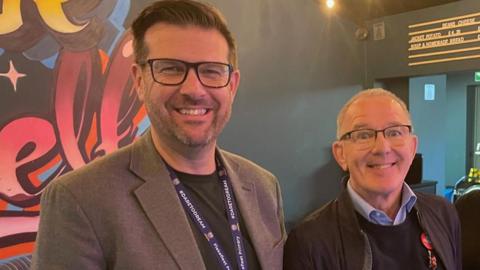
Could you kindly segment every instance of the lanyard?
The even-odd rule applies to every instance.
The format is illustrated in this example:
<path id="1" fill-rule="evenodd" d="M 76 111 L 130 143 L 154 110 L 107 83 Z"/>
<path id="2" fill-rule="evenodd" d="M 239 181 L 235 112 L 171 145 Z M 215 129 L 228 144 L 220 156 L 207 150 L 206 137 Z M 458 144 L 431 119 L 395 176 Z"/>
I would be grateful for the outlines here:
<path id="1" fill-rule="evenodd" d="M 180 181 L 170 166 L 165 162 L 164 162 L 176 191 L 184 209 L 189 215 L 192 220 L 200 231 L 206 238 L 210 246 L 214 252 L 219 263 L 224 270 L 233 270 L 229 259 L 214 234 L 209 225 L 200 212 L 195 206 L 183 184 Z M 233 196 L 229 177 L 226 170 L 220 161 L 216 156 L 217 173 L 223 188 L 224 202 L 229 223 L 235 250 L 236 252 L 236 258 L 239 269 L 243 270 L 247 270 L 248 266 L 246 256 L 243 240 L 240 230 L 238 211 L 235 200 Z"/>

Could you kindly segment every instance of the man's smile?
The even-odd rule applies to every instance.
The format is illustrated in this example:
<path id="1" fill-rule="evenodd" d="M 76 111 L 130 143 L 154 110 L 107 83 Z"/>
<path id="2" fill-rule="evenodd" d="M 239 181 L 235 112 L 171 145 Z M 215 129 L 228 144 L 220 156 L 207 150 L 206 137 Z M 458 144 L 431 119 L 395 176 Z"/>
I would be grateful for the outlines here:
<path id="1" fill-rule="evenodd" d="M 379 163 L 367 164 L 367 167 L 375 169 L 386 169 L 394 166 L 398 163 L 396 162 L 392 162 L 394 163 Z"/>
<path id="2" fill-rule="evenodd" d="M 212 109 L 202 108 L 198 108 L 192 109 L 182 108 L 180 109 L 176 109 L 177 112 L 183 115 L 188 115 L 197 116 L 206 115 Z"/>

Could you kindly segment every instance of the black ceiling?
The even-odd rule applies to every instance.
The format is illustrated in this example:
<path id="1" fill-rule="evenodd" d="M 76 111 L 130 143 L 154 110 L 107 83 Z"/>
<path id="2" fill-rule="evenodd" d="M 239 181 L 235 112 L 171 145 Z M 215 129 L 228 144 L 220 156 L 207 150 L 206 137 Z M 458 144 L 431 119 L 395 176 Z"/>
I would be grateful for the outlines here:
<path id="1" fill-rule="evenodd" d="M 458 1 L 460 0 L 335 0 L 336 4 L 335 4 L 340 13 L 346 16 L 358 24 L 363 24 L 364 21 L 386 16 L 410 11 L 445 4 Z M 316 0 L 323 4 L 324 4 L 326 0 Z"/>

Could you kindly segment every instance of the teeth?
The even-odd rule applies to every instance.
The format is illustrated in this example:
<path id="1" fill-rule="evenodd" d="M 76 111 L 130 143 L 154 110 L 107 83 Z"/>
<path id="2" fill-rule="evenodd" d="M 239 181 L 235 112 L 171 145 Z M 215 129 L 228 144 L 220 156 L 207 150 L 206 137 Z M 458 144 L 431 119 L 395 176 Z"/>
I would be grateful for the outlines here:
<path id="1" fill-rule="evenodd" d="M 372 165 L 370 166 L 374 168 L 383 169 L 388 168 L 392 166 L 392 164 L 386 164 L 382 165 Z"/>
<path id="2" fill-rule="evenodd" d="M 207 110 L 208 109 L 181 109 L 178 111 L 182 114 L 187 115 L 202 115 L 206 114 Z"/>

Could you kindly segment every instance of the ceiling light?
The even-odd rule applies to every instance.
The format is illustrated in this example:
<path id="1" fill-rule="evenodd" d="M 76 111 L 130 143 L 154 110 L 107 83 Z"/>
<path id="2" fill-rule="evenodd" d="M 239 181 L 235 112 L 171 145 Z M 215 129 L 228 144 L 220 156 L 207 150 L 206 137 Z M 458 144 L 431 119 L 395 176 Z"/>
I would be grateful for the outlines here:
<path id="1" fill-rule="evenodd" d="M 334 7 L 335 3 L 335 1 L 333 0 L 327 0 L 326 3 L 327 7 L 331 9 L 332 8 Z"/>

